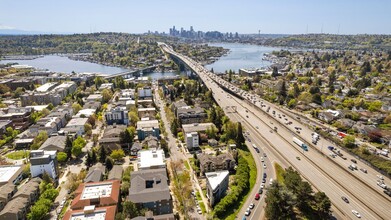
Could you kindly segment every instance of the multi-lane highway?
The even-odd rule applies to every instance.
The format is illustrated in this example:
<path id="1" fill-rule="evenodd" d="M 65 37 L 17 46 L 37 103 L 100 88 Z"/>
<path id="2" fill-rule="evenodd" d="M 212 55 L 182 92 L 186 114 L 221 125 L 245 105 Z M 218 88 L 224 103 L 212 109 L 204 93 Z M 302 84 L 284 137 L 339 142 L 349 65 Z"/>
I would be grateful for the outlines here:
<path id="1" fill-rule="evenodd" d="M 161 44 L 161 48 L 166 52 L 176 57 L 186 63 L 192 70 L 196 72 L 209 88 L 213 91 L 214 95 L 218 102 L 223 100 L 228 101 L 230 106 L 236 106 L 237 112 L 246 128 L 254 130 L 253 135 L 260 137 L 267 140 L 269 144 L 268 146 L 297 170 L 313 185 L 319 190 L 325 192 L 330 198 L 333 204 L 342 214 L 342 218 L 346 219 L 351 218 L 353 219 L 357 217 L 352 214 L 352 210 L 358 210 L 364 219 L 391 219 L 391 201 L 386 195 L 382 193 L 382 189 L 376 185 L 377 172 L 369 167 L 359 162 L 358 166 L 368 170 L 368 174 L 348 170 L 347 167 L 351 162 L 339 158 L 331 158 L 321 153 L 327 151 L 327 146 L 332 145 L 326 140 L 320 140 L 317 146 L 310 147 L 309 151 L 304 151 L 292 142 L 293 135 L 310 144 L 312 131 L 306 127 L 299 121 L 286 114 L 280 111 L 278 107 L 261 99 L 261 98 L 241 90 L 208 71 L 200 65 L 189 58 L 175 52 L 168 46 Z M 243 99 L 239 99 L 232 96 L 228 97 L 228 93 L 219 87 L 223 87 L 230 91 L 239 95 Z M 342 195 L 350 199 L 349 203 L 344 202 L 341 198 Z M 301 127 L 300 134 L 297 133 L 295 127 Z M 386 178 L 385 182 L 390 186 L 390 180 Z M 289 126 L 283 122 L 292 122 Z M 256 153 L 252 151 L 254 157 L 258 157 Z M 273 131 L 274 127 L 277 127 L 277 132 Z M 269 112 L 265 111 L 270 107 Z M 296 159 L 300 156 L 301 160 Z"/>

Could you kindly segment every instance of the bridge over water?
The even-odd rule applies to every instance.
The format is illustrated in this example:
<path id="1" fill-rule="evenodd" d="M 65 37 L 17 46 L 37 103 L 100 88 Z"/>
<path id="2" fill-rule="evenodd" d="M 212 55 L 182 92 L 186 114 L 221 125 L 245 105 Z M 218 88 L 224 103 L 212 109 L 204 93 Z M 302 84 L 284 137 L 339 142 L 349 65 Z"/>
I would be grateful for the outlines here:
<path id="1" fill-rule="evenodd" d="M 110 75 L 104 76 L 105 79 L 113 79 L 118 76 L 120 76 L 124 78 L 130 78 L 136 75 L 141 73 L 150 72 L 154 70 L 157 66 L 158 65 L 152 65 L 154 66 L 150 66 L 140 69 L 127 71 Z"/>

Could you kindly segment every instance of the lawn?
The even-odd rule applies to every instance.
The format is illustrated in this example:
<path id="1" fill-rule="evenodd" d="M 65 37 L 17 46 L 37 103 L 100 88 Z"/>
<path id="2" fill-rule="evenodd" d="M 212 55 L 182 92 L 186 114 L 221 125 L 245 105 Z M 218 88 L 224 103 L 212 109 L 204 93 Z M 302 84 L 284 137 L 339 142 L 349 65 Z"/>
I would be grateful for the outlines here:
<path id="1" fill-rule="evenodd" d="M 22 150 L 18 151 L 15 151 L 10 153 L 5 156 L 8 158 L 14 160 L 19 160 L 24 158 L 29 157 L 30 153 L 30 151 L 27 151 Z"/>
<path id="2" fill-rule="evenodd" d="M 206 211 L 205 204 L 203 202 L 199 202 L 199 205 L 202 211 L 202 213 L 206 213 Z"/>
<path id="3" fill-rule="evenodd" d="M 277 179 L 278 183 L 282 184 L 282 185 L 284 184 L 284 180 L 283 175 L 285 172 L 285 171 L 278 163 L 274 163 L 274 165 L 276 172 Z"/>
<path id="4" fill-rule="evenodd" d="M 185 164 L 186 169 L 190 171 L 190 166 L 188 162 L 189 161 L 185 161 L 184 166 Z"/>

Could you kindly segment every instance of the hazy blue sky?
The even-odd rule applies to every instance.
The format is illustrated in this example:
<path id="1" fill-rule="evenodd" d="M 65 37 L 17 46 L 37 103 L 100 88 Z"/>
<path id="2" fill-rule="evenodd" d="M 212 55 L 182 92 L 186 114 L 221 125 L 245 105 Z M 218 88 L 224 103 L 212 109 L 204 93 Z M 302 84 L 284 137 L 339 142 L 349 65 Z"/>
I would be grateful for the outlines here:
<path id="1" fill-rule="evenodd" d="M 190 1 L 182 0 L 64 0 L 0 0 L 0 29 L 17 29 L 35 31 L 84 33 L 102 31 L 141 33 L 151 31 L 167 32 L 174 24 L 178 30 L 181 26 L 187 29 L 192 25 L 195 30 L 217 30 L 223 32 L 257 33 L 260 28 L 261 33 L 282 33 L 295 34 L 306 33 L 308 28 L 308 33 L 320 33 L 323 27 L 323 33 L 337 33 L 339 28 L 339 34 L 360 34 L 364 33 L 391 34 L 391 0 L 267 0 L 194 0 Z"/>

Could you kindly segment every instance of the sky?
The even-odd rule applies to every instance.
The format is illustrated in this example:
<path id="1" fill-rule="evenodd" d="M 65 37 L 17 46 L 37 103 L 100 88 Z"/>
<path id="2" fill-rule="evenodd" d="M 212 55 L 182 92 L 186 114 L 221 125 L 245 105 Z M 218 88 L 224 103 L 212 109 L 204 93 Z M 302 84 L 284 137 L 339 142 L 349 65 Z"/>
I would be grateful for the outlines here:
<path id="1" fill-rule="evenodd" d="M 195 31 L 201 30 L 206 31 L 215 30 L 223 32 L 256 33 L 260 32 L 264 34 L 299 34 L 312 33 L 349 34 L 391 34 L 391 0 L 261 0 L 141 0 L 137 1 L 131 0 L 33 0 L 0 0 L 0 29 L 12 29 L 58 33 L 122 32 L 133 33 L 144 33 L 150 31 L 168 32 L 174 24 L 177 30 L 182 27 L 188 30 L 192 25 Z"/>

